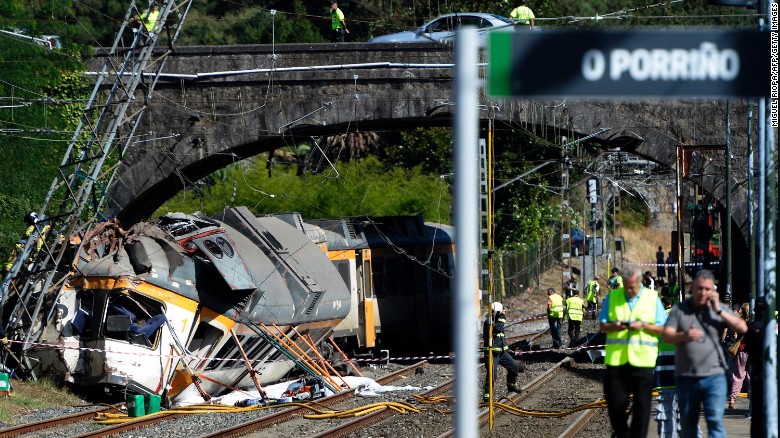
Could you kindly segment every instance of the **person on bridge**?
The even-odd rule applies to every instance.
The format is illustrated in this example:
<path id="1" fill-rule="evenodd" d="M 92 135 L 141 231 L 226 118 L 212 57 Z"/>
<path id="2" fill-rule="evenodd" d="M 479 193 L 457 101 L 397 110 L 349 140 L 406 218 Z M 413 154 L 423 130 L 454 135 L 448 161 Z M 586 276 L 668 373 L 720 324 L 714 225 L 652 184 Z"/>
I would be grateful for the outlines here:
<path id="1" fill-rule="evenodd" d="M 532 30 L 534 27 L 534 20 L 535 16 L 531 9 L 527 5 L 527 0 L 520 0 L 520 6 L 517 7 L 510 12 L 510 18 L 518 21 L 519 23 L 528 25 L 529 23 Z"/>
<path id="2" fill-rule="evenodd" d="M 485 360 L 487 366 L 488 354 L 492 354 L 493 359 L 492 378 L 486 373 L 485 381 L 483 389 L 483 402 L 489 401 L 491 380 L 495 381 L 499 365 L 507 369 L 507 390 L 510 392 L 522 392 L 516 384 L 518 373 L 525 370 L 525 366 L 514 359 L 509 353 L 504 331 L 506 320 L 506 315 L 503 310 L 503 305 L 499 302 L 492 303 L 492 312 L 488 315 L 483 324 L 483 343 L 486 351 Z M 491 318 L 492 320 L 492 334 L 491 331 Z"/>
<path id="3" fill-rule="evenodd" d="M 600 286 L 598 280 L 602 278 L 598 275 L 593 279 L 589 280 L 586 286 L 586 291 L 587 311 L 586 313 L 590 319 L 594 319 L 595 320 L 597 312 L 598 304 L 598 297 Z"/>
<path id="4" fill-rule="evenodd" d="M 338 3 L 335 1 L 331 1 L 331 8 L 332 30 L 332 42 L 345 42 L 345 33 L 349 33 L 345 21 L 345 17 L 343 13 L 338 6 Z"/>
<path id="5" fill-rule="evenodd" d="M 564 305 L 563 298 L 559 295 L 556 292 L 553 288 L 548 288 L 548 300 L 547 305 L 548 321 L 553 342 L 552 347 L 554 349 L 561 348 L 562 343 L 561 336 L 561 326 L 564 310 Z"/>
<path id="6" fill-rule="evenodd" d="M 565 314 L 568 318 L 568 325 L 569 347 L 574 347 L 579 343 L 581 326 L 585 309 L 585 305 L 583 301 L 579 296 L 579 290 L 575 289 L 572 296 L 566 300 L 566 305 Z"/>
<path id="7" fill-rule="evenodd" d="M 140 26 L 142 23 L 148 33 L 151 33 L 157 29 L 158 20 L 160 15 L 159 8 L 156 2 L 152 2 L 150 6 L 148 11 L 141 14 L 135 17 L 135 22 Z"/>
<path id="8" fill-rule="evenodd" d="M 702 269 L 696 273 L 693 283 L 691 297 L 675 306 L 670 313 L 662 337 L 663 342 L 676 344 L 676 380 L 680 412 L 681 430 L 681 437 L 695 436 L 700 417 L 702 403 L 709 437 L 726 437 L 723 421 L 724 405 L 727 395 L 727 373 L 729 371 L 723 349 L 720 342 L 720 335 L 726 327 L 740 335 L 744 335 L 748 329 L 746 322 L 721 305 L 712 272 Z"/>
<path id="9" fill-rule="evenodd" d="M 638 267 L 632 267 L 627 270 L 623 287 L 613 290 L 605 297 L 599 317 L 601 331 L 606 334 L 605 362 L 606 368 L 604 390 L 613 436 L 619 438 L 646 437 L 648 432 L 653 384 L 653 374 L 658 354 L 658 337 L 663 331 L 667 315 L 656 291 L 641 286 L 642 273 Z M 631 394 L 633 394 L 632 420 L 629 427 L 627 409 Z"/>

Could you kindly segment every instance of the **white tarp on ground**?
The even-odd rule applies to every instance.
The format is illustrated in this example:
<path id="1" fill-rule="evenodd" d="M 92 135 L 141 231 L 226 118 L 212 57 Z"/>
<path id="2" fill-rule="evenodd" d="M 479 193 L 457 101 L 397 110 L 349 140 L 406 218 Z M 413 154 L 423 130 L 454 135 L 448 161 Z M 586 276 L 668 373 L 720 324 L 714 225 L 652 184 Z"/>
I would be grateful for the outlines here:
<path id="1" fill-rule="evenodd" d="M 356 388 L 355 392 L 357 396 L 368 397 L 376 397 L 381 393 L 399 391 L 421 391 L 433 388 L 430 386 L 422 388 L 414 386 L 383 386 L 379 384 L 371 378 L 362 377 L 344 376 L 343 378 L 352 388 Z M 256 388 L 250 390 L 236 391 L 217 397 L 212 398 L 209 403 L 234 406 L 236 402 L 247 399 L 256 398 L 260 397 Z M 195 389 L 190 388 L 178 398 L 175 406 L 178 407 L 205 403 L 204 399 L 199 395 Z M 287 390 L 288 386 L 295 381 L 285 382 L 262 387 L 270 399 L 281 398 L 283 393 Z M 337 382 L 342 382 L 338 377 L 333 376 L 333 380 Z M 326 396 L 334 394 L 326 389 Z"/>

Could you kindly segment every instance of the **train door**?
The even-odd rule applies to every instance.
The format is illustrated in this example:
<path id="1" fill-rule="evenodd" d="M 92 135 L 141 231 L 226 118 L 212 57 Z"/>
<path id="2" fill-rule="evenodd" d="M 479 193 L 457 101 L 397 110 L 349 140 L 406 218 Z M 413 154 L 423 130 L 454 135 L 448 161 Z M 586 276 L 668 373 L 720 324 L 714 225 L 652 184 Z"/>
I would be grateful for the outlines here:
<path id="1" fill-rule="evenodd" d="M 372 279 L 373 275 L 371 249 L 362 249 L 360 252 L 360 264 L 357 268 L 359 285 L 359 337 L 363 346 L 367 348 L 375 347 L 376 341 L 376 332 L 382 329 L 375 317 L 375 302 Z"/>
<path id="2" fill-rule="evenodd" d="M 215 354 L 217 347 L 221 346 L 229 336 L 228 332 L 233 324 L 231 320 L 208 309 L 200 308 L 196 315 L 193 326 L 195 330 L 189 337 L 186 348 L 189 352 L 189 358 L 180 360 L 187 360 L 187 365 L 177 362 L 171 377 L 169 395 L 172 399 L 178 396 L 193 383 L 193 376 L 190 375 L 190 370 L 202 373 L 212 361 L 208 359 Z M 183 335 L 180 340 L 187 339 Z M 175 345 L 179 343 L 174 341 Z"/>

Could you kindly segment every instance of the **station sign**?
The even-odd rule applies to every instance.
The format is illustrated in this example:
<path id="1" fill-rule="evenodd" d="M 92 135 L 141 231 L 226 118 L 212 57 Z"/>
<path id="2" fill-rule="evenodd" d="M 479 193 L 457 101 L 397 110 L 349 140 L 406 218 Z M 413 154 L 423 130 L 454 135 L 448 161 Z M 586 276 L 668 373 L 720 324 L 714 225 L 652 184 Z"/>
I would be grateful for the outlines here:
<path id="1" fill-rule="evenodd" d="M 655 29 L 651 30 L 607 31 L 496 32 L 490 34 L 488 58 L 488 94 L 492 97 L 559 96 L 577 96 L 593 98 L 668 97 L 761 97 L 770 95 L 770 32 L 746 30 L 712 30 L 698 31 Z"/>

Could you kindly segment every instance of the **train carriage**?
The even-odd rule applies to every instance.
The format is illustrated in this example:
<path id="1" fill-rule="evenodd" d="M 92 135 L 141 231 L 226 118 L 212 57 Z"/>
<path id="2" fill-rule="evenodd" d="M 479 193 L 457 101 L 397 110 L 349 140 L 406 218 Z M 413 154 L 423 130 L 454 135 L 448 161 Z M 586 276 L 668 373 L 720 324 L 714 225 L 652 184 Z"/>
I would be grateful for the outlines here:
<path id="1" fill-rule="evenodd" d="M 245 207 L 224 209 L 216 218 L 170 213 L 154 223 L 140 223 L 125 233 L 108 222 L 87 237 L 74 274 L 46 312 L 50 316 L 35 343 L 28 345 L 27 356 L 32 357 L 36 373 L 58 375 L 78 386 L 100 385 L 108 391 L 126 388 L 139 393 L 165 393 L 173 401 L 197 394 L 206 398 L 227 388 L 252 386 L 252 377 L 241 350 L 250 358 L 261 384 L 277 381 L 302 361 L 300 357 L 311 349 L 305 339 L 316 344 L 325 339 L 350 311 L 350 292 L 320 248 L 296 228 L 275 217 L 254 217 Z M 284 345 L 294 341 L 298 347 Z"/>

